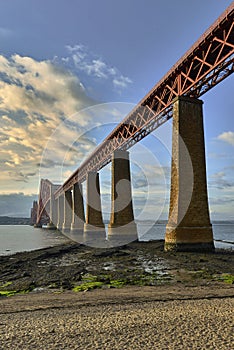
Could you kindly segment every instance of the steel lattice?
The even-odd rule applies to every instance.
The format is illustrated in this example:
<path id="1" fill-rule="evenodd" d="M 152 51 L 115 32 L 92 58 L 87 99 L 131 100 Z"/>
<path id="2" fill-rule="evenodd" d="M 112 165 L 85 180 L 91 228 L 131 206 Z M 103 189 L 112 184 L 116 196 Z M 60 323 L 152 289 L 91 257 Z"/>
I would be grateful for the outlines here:
<path id="1" fill-rule="evenodd" d="M 232 3 L 222 15 L 217 20 L 200 38 L 191 48 L 154 87 L 94 151 L 86 160 L 72 175 L 55 193 L 56 199 L 64 192 L 71 188 L 75 183 L 84 181 L 88 172 L 93 171 L 98 171 L 111 161 L 111 156 L 114 150 L 121 149 L 128 149 L 138 142 L 172 117 L 172 104 L 175 97 L 183 95 L 198 98 L 234 72 L 234 3 Z"/>

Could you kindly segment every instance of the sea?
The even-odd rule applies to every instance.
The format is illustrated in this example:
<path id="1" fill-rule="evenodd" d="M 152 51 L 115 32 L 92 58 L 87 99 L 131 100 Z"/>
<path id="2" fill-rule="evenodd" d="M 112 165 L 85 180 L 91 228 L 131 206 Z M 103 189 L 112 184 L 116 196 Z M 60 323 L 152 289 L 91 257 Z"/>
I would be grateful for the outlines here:
<path id="1" fill-rule="evenodd" d="M 48 230 L 40 228 L 34 228 L 33 226 L 21 225 L 0 225 L 0 256 L 11 255 L 17 252 L 31 251 L 54 246 L 69 242 L 69 238 L 61 233 L 60 231 Z M 221 223 L 223 224 L 213 224 L 213 230 L 215 242 L 215 247 L 218 248 L 229 249 L 234 250 L 234 224 L 227 223 L 227 224 Z M 165 224 L 160 224 L 138 223 L 139 240 L 146 241 L 160 239 L 164 239 L 165 233 Z"/>

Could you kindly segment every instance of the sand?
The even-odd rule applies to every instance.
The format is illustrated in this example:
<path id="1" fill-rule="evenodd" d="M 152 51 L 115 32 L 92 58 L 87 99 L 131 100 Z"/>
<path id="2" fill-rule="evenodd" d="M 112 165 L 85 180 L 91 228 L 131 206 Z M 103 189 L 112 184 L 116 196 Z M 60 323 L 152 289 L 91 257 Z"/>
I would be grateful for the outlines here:
<path id="1" fill-rule="evenodd" d="M 65 349 L 118 350 L 128 349 L 139 350 L 169 349 L 178 350 L 203 349 L 234 350 L 233 328 L 234 280 L 234 252 L 218 250 L 214 253 L 164 253 L 162 241 L 147 243 L 134 243 L 123 247 L 106 250 L 91 249 L 74 244 L 70 244 L 6 257 L 0 257 L 0 305 L 0 350 L 34 350 L 61 350 Z M 74 292 L 73 287 L 82 285 L 88 280 L 102 282 L 102 289 L 94 289 L 84 292 Z M 123 288 L 113 288 L 112 281 L 124 281 Z M 9 290 L 17 292 L 14 296 L 8 297 L 4 293 Z"/>
<path id="2" fill-rule="evenodd" d="M 205 349 L 230 350 L 234 348 L 233 325 L 233 288 L 228 286 L 221 291 L 206 287 L 181 287 L 162 286 L 158 287 L 127 287 L 120 290 L 97 290 L 90 292 L 75 293 L 67 292 L 59 294 L 45 293 L 38 293 L 7 298 L 0 300 L 0 349 L 24 350 L 31 349 L 43 350 L 59 349 L 86 349 L 99 350 L 131 349 L 135 350 L 142 349 L 176 349 Z"/>

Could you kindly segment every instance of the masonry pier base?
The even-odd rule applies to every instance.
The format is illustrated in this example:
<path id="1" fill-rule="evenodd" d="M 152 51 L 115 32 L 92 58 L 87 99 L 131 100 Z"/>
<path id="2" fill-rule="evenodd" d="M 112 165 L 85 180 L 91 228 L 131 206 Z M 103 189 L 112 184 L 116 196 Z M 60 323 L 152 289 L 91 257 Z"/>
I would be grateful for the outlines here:
<path id="1" fill-rule="evenodd" d="M 57 229 L 61 231 L 62 231 L 62 228 L 64 220 L 64 195 L 60 195 L 58 198 L 57 202 L 58 208 L 57 207 L 58 212 Z"/>
<path id="2" fill-rule="evenodd" d="M 214 247 L 212 227 L 210 221 L 208 203 L 206 174 L 205 153 L 202 106 L 202 101 L 193 98 L 185 97 L 179 97 L 174 101 L 173 112 L 173 128 L 172 151 L 171 186 L 169 216 L 168 223 L 166 227 L 165 244 L 165 250 L 186 251 L 213 251 Z"/>
<path id="3" fill-rule="evenodd" d="M 82 244 L 84 240 L 84 224 L 85 220 L 84 209 L 83 196 L 82 185 L 78 183 L 76 183 L 73 187 L 72 209 L 72 217 L 71 230 L 70 232 L 72 236 L 71 238 L 78 242 Z"/>
<path id="4" fill-rule="evenodd" d="M 116 150 L 113 154 L 112 159 L 112 176 L 111 199 L 111 213 L 110 222 L 108 226 L 108 240 L 113 246 L 118 245 L 123 245 L 128 243 L 134 241 L 138 240 L 137 230 L 137 226 L 134 220 L 131 186 L 130 166 L 129 159 L 129 152 L 120 150 Z"/>
<path id="5" fill-rule="evenodd" d="M 96 172 L 89 172 L 87 176 L 87 198 L 86 217 L 86 221 L 84 225 L 84 244 L 96 247 L 101 247 L 105 244 L 106 240 L 106 236 L 105 227 L 103 222 L 101 204 L 100 189 L 99 174 Z"/>
<path id="6" fill-rule="evenodd" d="M 64 193 L 64 220 L 62 228 L 62 231 L 65 233 L 69 233 L 71 228 L 72 216 L 72 194 L 71 190 L 69 190 Z"/>

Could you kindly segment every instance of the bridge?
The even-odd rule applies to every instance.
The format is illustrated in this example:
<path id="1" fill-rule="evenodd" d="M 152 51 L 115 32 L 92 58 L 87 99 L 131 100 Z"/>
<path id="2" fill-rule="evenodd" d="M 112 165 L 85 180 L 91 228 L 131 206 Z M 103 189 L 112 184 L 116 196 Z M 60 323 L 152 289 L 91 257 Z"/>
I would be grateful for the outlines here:
<path id="1" fill-rule="evenodd" d="M 32 211 L 37 218 L 32 221 L 38 226 L 42 225 L 43 220 L 48 223 L 48 227 L 55 227 L 73 235 L 77 241 L 89 244 L 106 241 L 106 235 L 103 221 L 101 205 L 99 175 L 98 171 L 112 161 L 112 167 L 111 214 L 107 239 L 115 245 L 138 239 L 132 202 L 131 179 L 128 149 L 173 117 L 171 184 L 169 216 L 166 228 L 165 243 L 165 250 L 214 250 L 212 226 L 210 222 L 207 191 L 202 102 L 199 98 L 233 73 L 234 69 L 234 3 L 232 3 L 186 53 L 119 124 L 62 185 L 54 185 L 48 180 L 41 180 L 38 204 Z M 86 212 L 85 218 L 82 187 L 83 181 L 87 181 Z"/>

